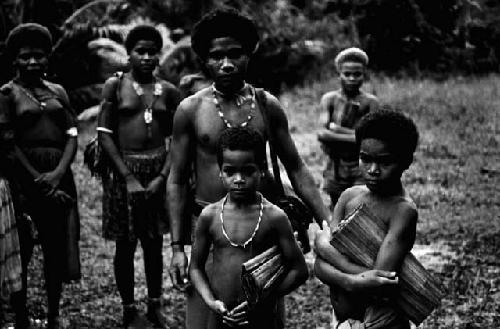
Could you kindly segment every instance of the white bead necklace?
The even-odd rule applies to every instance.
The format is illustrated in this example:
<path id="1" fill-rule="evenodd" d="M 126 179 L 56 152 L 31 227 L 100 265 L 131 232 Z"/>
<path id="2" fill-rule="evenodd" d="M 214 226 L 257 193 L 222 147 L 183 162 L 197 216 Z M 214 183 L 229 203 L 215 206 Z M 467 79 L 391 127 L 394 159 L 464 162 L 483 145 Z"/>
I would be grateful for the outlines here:
<path id="1" fill-rule="evenodd" d="M 153 112 L 152 108 L 159 97 L 162 93 L 162 86 L 160 82 L 155 82 L 154 87 L 154 91 L 153 93 L 154 97 L 150 105 L 145 104 L 143 97 L 144 93 L 144 90 L 140 84 L 136 81 L 132 81 L 132 85 L 136 93 L 139 97 L 144 108 L 144 120 L 147 127 L 148 133 L 148 137 L 150 138 L 152 137 L 151 124 L 153 120 Z"/>
<path id="2" fill-rule="evenodd" d="M 217 94 L 218 92 L 215 87 L 214 83 L 212 86 L 213 101 L 217 109 L 219 117 L 221 118 L 227 128 L 231 128 L 235 126 L 236 125 L 234 125 L 226 119 L 223 113 L 221 104 L 220 103 L 217 98 Z M 236 126 L 245 127 L 246 127 L 253 117 L 253 112 L 255 108 L 255 102 L 256 104 L 255 97 L 255 91 L 253 87 L 250 87 L 251 93 L 251 102 L 249 114 L 247 115 L 246 120 Z M 239 109 L 240 109 L 242 104 L 243 106 L 243 102 L 240 102 L 237 98 L 236 103 Z"/>
<path id="3" fill-rule="evenodd" d="M 221 208 L 220 217 L 222 232 L 227 241 L 229 242 L 231 246 L 238 248 L 242 248 L 245 249 L 247 245 L 251 243 L 253 240 L 260 226 L 261 220 L 262 220 L 263 210 L 263 195 L 258 192 L 257 192 L 260 198 L 260 207 L 258 220 L 254 230 L 250 237 L 244 242 L 242 244 L 233 242 L 228 235 L 225 229 L 224 224 L 224 219 L 223 215 L 224 211 L 224 206 L 227 200 L 228 196 L 227 194 L 222 202 Z"/>

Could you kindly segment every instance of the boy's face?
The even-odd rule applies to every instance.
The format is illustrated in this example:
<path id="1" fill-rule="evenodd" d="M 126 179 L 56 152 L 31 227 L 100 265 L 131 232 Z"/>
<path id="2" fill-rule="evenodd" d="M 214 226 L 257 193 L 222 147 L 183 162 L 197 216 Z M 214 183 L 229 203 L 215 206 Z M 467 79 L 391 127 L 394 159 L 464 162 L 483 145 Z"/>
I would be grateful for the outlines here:
<path id="1" fill-rule="evenodd" d="M 23 75 L 37 76 L 41 77 L 46 69 L 48 62 L 48 58 L 47 54 L 43 48 L 39 47 L 24 46 L 19 49 L 17 56 L 14 61 L 14 65 L 18 68 L 20 74 Z"/>
<path id="2" fill-rule="evenodd" d="M 254 196 L 260 183 L 261 172 L 255 160 L 254 152 L 246 150 L 235 150 L 223 149 L 223 162 L 221 166 L 221 178 L 224 186 L 233 200 L 245 200 Z"/>
<path id="3" fill-rule="evenodd" d="M 341 64 L 339 69 L 339 73 L 341 85 L 343 89 L 347 92 L 357 92 L 363 83 L 365 75 L 365 68 L 363 64 L 357 62 L 347 61 Z"/>
<path id="4" fill-rule="evenodd" d="M 372 192 L 379 193 L 383 193 L 400 182 L 401 176 L 404 170 L 402 163 L 397 158 L 393 153 L 391 153 L 386 143 L 377 139 L 370 138 L 362 140 L 360 146 L 359 163 L 360 169 L 367 186 Z"/>
<path id="5" fill-rule="evenodd" d="M 240 42 L 230 37 L 222 37 L 213 39 L 210 46 L 205 63 L 205 65 L 216 85 L 219 90 L 226 92 L 234 91 L 239 89 L 245 77 L 249 58 Z"/>
<path id="6" fill-rule="evenodd" d="M 139 40 L 131 50 L 129 55 L 131 68 L 136 71 L 140 73 L 147 74 L 151 74 L 159 63 L 159 50 L 154 42 L 150 40 Z"/>

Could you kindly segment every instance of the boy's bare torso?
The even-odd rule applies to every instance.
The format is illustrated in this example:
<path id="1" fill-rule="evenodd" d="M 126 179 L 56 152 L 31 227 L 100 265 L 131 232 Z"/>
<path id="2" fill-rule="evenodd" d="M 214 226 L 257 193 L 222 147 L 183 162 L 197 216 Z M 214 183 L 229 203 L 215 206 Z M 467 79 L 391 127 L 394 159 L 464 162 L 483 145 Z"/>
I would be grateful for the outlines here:
<path id="1" fill-rule="evenodd" d="M 221 201 L 211 205 L 205 209 L 204 213 L 211 217 L 209 232 L 213 246 L 213 270 L 209 278 L 211 288 L 216 298 L 223 301 L 230 310 L 245 301 L 241 283 L 241 274 L 242 264 L 273 246 L 278 244 L 278 237 L 273 224 L 277 214 L 282 212 L 265 199 L 262 219 L 259 227 L 251 243 L 245 248 L 232 246 L 222 232 L 222 223 L 220 219 Z M 241 243 L 247 240 L 253 233 L 256 226 L 260 208 L 258 204 L 252 206 L 249 212 L 239 211 L 226 205 L 224 209 L 224 228 L 228 236 L 233 242 Z M 251 324 L 262 319 L 272 322 L 272 318 L 275 314 L 275 301 L 260 306 L 251 313 Z"/>

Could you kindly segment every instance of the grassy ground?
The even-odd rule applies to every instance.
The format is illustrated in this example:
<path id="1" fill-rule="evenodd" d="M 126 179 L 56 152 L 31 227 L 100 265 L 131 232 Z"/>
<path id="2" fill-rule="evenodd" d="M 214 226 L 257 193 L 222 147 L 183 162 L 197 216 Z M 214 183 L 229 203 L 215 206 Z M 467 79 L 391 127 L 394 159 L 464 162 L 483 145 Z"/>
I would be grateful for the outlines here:
<path id="1" fill-rule="evenodd" d="M 500 328 L 500 262 L 496 254 L 500 248 L 500 164 L 500 123 L 499 119 L 500 97 L 500 76 L 491 76 L 479 79 L 454 79 L 442 82 L 401 80 L 374 78 L 367 89 L 375 91 L 383 103 L 392 104 L 406 112 L 415 119 L 421 133 L 421 140 L 414 163 L 403 178 L 420 211 L 417 242 L 421 244 L 440 243 L 450 247 L 456 256 L 447 260 L 436 274 L 443 282 L 447 292 L 441 306 L 422 324 L 421 328 Z M 62 314 L 67 328 L 113 328 L 118 326 L 121 312 L 120 301 L 115 287 L 112 266 L 113 244 L 103 240 L 100 235 L 100 185 L 82 165 L 82 156 L 80 151 L 74 169 L 77 181 L 82 219 L 81 257 L 83 268 L 83 279 L 78 283 L 66 287 L 62 305 Z M 300 151 L 319 184 L 325 159 L 319 148 L 314 131 L 321 123 L 317 103 L 322 93 L 337 87 L 336 80 L 313 83 L 286 93 L 281 97 L 289 116 L 291 130 Z M 327 289 L 312 277 L 308 282 L 287 298 L 288 328 L 327 328 L 331 310 Z M 40 271 L 40 252 L 38 251 L 30 275 L 30 309 L 34 318 L 43 319 L 45 302 Z M 165 305 L 172 328 L 180 328 L 183 322 L 183 296 L 169 288 L 170 282 L 165 278 Z M 139 251 L 136 257 L 136 292 L 139 302 L 143 302 L 146 294 L 142 264 Z M 84 145 L 90 135 L 82 134 L 79 144 Z M 165 260 L 168 265 L 169 250 L 165 248 Z"/>

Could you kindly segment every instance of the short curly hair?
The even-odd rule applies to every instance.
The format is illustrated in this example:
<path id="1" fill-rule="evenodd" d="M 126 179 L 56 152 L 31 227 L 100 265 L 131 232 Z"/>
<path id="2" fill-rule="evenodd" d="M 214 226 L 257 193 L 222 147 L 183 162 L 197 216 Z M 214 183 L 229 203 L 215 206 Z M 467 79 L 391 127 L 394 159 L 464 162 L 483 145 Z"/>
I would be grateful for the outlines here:
<path id="1" fill-rule="evenodd" d="M 259 34 L 253 20 L 241 14 L 236 10 L 228 7 L 216 9 L 204 15 L 200 21 L 195 24 L 191 36 L 191 43 L 193 51 L 203 60 L 206 59 L 210 45 L 213 39 L 221 37 L 229 37 L 233 38 L 241 43 L 245 52 L 250 55 L 256 50 L 259 40 Z"/>
<path id="2" fill-rule="evenodd" d="M 51 54 L 53 43 L 51 34 L 47 28 L 37 23 L 26 23 L 24 24 L 20 24 L 10 31 L 6 40 L 6 53 L 9 60 L 13 60 L 17 56 L 20 49 L 21 48 L 26 46 L 39 47 L 45 51 L 47 55 Z"/>
<path id="3" fill-rule="evenodd" d="M 146 40 L 151 41 L 155 44 L 159 52 L 163 46 L 163 40 L 161 34 L 154 26 L 144 24 L 142 25 L 138 25 L 133 28 L 127 35 L 125 42 L 125 47 L 128 53 L 134 48 L 138 41 L 142 40 Z"/>
<path id="4" fill-rule="evenodd" d="M 413 155 L 418 145 L 419 135 L 417 128 L 413 120 L 406 115 L 389 107 L 384 107 L 383 109 L 369 113 L 360 120 L 355 129 L 356 142 L 359 147 L 363 140 L 373 138 L 384 142 L 392 153 L 397 156 L 398 160 L 405 166 L 409 166 L 413 160 Z"/>
<path id="5" fill-rule="evenodd" d="M 265 142 L 261 134 L 252 128 L 244 127 L 232 127 L 224 130 L 219 137 L 217 145 L 217 159 L 219 167 L 222 167 L 223 161 L 223 150 L 235 150 L 252 151 L 254 154 L 255 160 L 260 169 L 264 169 L 266 165 L 266 147 Z"/>
<path id="6" fill-rule="evenodd" d="M 355 47 L 352 47 L 345 49 L 338 53 L 334 61 L 337 71 L 340 71 L 340 66 L 345 62 L 354 62 L 364 64 L 362 65 L 366 67 L 368 65 L 369 61 L 368 55 L 362 49 Z"/>

